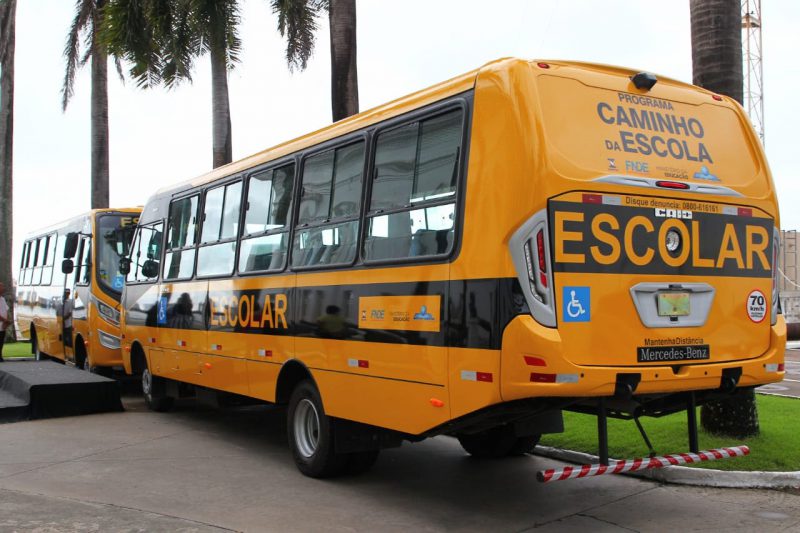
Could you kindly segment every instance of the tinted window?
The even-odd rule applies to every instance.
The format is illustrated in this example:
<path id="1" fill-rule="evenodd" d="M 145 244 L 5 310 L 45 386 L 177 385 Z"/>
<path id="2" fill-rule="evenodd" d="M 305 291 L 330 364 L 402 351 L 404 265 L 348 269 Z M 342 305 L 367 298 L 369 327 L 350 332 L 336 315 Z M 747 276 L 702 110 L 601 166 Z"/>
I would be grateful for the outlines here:
<path id="1" fill-rule="evenodd" d="M 194 245 L 196 236 L 197 212 L 198 196 L 194 196 L 178 200 L 172 203 L 170 211 L 167 248 L 170 249 L 182 248 Z"/>
<path id="2" fill-rule="evenodd" d="M 204 276 L 232 274 L 233 270 L 236 248 L 235 238 L 238 232 L 239 216 L 242 185 L 240 181 L 225 186 L 209 190 L 206 196 L 201 244 L 206 244 L 198 249 L 197 276 Z"/>
<path id="3" fill-rule="evenodd" d="M 198 196 L 194 196 L 175 201 L 171 204 L 168 231 L 168 251 L 165 258 L 164 278 L 169 279 L 186 278 L 191 277 L 194 265 L 195 249 L 191 247 L 195 245 L 197 226 L 197 214 Z"/>
<path id="4" fill-rule="evenodd" d="M 305 162 L 302 180 L 302 193 L 298 223 L 298 228 L 295 232 L 292 260 L 292 265 L 296 267 L 350 263 L 355 258 L 357 250 L 358 223 L 364 162 L 364 142 L 362 141 L 309 157 Z"/>
<path id="5" fill-rule="evenodd" d="M 366 260 L 382 260 L 447 254 L 452 249 L 458 164 L 462 132 L 463 111 L 457 110 L 381 133 L 376 141 L 375 170 L 364 250 Z"/>
<path id="6" fill-rule="evenodd" d="M 288 245 L 288 215 L 290 211 L 294 174 L 294 163 L 278 168 L 260 172 L 252 176 L 248 181 L 247 198 L 243 237 L 241 242 L 238 268 L 240 272 L 267 271 L 281 270 L 284 266 Z"/>

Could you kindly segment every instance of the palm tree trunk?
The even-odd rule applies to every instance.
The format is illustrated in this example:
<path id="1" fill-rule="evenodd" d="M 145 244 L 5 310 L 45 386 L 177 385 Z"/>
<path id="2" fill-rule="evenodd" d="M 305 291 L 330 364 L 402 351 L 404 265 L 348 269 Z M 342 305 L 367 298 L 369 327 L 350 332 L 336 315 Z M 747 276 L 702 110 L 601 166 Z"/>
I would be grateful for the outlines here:
<path id="1" fill-rule="evenodd" d="M 332 114 L 334 122 L 355 114 L 359 112 L 357 69 L 357 51 L 356 10 L 355 0 L 330 0 L 329 14 L 330 30 L 331 70 L 331 88 Z"/>
<path id="2" fill-rule="evenodd" d="M 101 26 L 100 20 L 104 0 L 97 0 L 97 8 L 93 28 L 91 70 L 91 209 L 109 207 L 109 135 L 107 70 L 108 56 L 98 37 L 98 32 Z"/>
<path id="3" fill-rule="evenodd" d="M 741 104 L 743 99 L 742 45 L 741 34 L 741 0 L 690 0 L 693 77 L 694 84 L 734 99 Z M 753 388 L 737 390 L 736 394 L 725 399 L 707 403 L 701 410 L 701 424 L 708 432 L 739 438 L 759 434 L 759 421 Z"/>
<path id="4" fill-rule="evenodd" d="M 211 45 L 212 87 L 212 125 L 213 131 L 212 135 L 213 163 L 214 168 L 224 165 L 232 161 L 232 137 L 227 76 L 227 66 L 224 48 Z"/>
<path id="5" fill-rule="evenodd" d="M 693 84 L 735 99 L 740 104 L 743 100 L 742 41 L 741 32 L 741 0 L 690 0 L 692 54 L 693 68 Z"/>
<path id="6" fill-rule="evenodd" d="M 13 144 L 14 77 L 16 0 L 0 0 L 0 259 L 0 280 L 4 283 L 7 292 L 14 293 L 14 288 L 12 267 L 13 237 L 13 182 L 12 178 Z M 13 325 L 13 309 L 15 297 L 5 298 L 9 305 L 9 318 Z M 6 327 L 6 333 L 14 337 L 15 333 L 14 327 Z"/>

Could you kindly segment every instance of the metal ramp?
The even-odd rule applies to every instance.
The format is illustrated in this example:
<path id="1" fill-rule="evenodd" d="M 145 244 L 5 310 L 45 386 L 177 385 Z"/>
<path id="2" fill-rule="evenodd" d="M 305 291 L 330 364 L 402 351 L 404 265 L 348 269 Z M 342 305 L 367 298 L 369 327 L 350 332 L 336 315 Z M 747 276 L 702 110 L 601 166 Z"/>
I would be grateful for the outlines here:
<path id="1" fill-rule="evenodd" d="M 0 423 L 56 417 L 78 415 L 123 410 L 121 401 L 119 384 L 114 380 L 51 361 L 0 362 Z"/>

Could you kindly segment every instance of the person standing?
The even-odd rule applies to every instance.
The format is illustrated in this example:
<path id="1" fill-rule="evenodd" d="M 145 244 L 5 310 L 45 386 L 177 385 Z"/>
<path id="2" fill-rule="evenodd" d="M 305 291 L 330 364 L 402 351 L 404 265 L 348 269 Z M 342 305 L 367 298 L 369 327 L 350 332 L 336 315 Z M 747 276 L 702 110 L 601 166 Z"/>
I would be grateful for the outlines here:
<path id="1" fill-rule="evenodd" d="M 0 281 L 0 362 L 4 362 L 2 355 L 6 332 L 6 328 L 9 321 L 9 308 L 4 296 L 5 290 L 4 284 Z"/>

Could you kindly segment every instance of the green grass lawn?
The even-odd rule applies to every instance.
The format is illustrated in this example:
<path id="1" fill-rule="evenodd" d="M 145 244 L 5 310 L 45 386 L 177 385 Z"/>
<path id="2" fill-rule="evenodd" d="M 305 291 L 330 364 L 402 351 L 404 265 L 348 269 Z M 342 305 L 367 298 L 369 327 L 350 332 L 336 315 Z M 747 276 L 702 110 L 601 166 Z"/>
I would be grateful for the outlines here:
<path id="1" fill-rule="evenodd" d="M 702 462 L 692 466 L 724 470 L 763 471 L 800 471 L 800 399 L 769 396 L 756 394 L 761 435 L 741 440 L 725 437 L 718 437 L 699 430 L 699 445 L 701 450 L 743 444 L 749 445 L 751 451 L 749 456 L 740 458 Z M 598 453 L 596 416 L 564 412 L 565 433 L 544 435 L 541 444 L 549 446 L 594 454 Z M 658 456 L 689 451 L 686 417 L 684 412 L 660 418 L 644 418 L 640 420 Z M 648 456 L 648 450 L 633 421 L 608 419 L 609 453 L 610 458 L 625 459 Z M 698 425 L 701 418 L 698 408 Z"/>
<path id="2" fill-rule="evenodd" d="M 8 343 L 8 342 L 4 345 L 3 352 L 3 359 L 10 359 L 20 357 L 31 357 L 31 344 L 28 342 L 22 342 Z"/>

